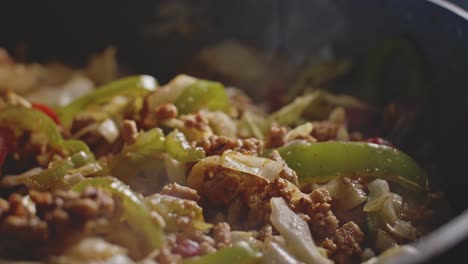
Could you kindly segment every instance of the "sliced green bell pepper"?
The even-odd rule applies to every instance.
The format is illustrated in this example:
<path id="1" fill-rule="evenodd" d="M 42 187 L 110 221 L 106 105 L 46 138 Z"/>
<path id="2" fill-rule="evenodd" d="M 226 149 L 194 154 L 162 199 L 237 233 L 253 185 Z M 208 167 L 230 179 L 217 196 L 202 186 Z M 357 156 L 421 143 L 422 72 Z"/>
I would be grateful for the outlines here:
<path id="1" fill-rule="evenodd" d="M 46 143 L 55 149 L 65 152 L 66 155 L 71 155 L 83 151 L 90 157 L 94 158 L 94 156 L 87 145 L 83 142 L 79 140 L 63 140 L 63 139 L 55 122 L 48 116 L 41 111 L 35 109 L 16 106 L 11 106 L 0 111 L 0 127 L 5 127 L 13 131 L 28 131 L 41 134 L 46 139 Z"/>
<path id="2" fill-rule="evenodd" d="M 164 133 L 158 128 L 143 132 L 139 132 L 138 136 L 135 142 L 129 145 L 124 146 L 123 150 L 112 159 L 109 165 L 111 175 L 118 178 L 128 184 L 137 191 L 146 194 L 148 194 L 156 192 L 166 180 L 164 176 L 166 172 L 163 159 L 161 155 L 164 153 Z"/>
<path id="3" fill-rule="evenodd" d="M 228 264 L 234 264 L 243 263 L 247 264 L 258 263 L 261 259 L 261 255 L 254 249 L 250 245 L 245 242 L 240 242 L 230 247 L 222 249 L 214 253 L 186 260 L 182 263 L 187 264 L 215 264 L 219 263 Z"/>
<path id="4" fill-rule="evenodd" d="M 69 157 L 51 164 L 53 165 L 49 168 L 36 175 L 26 178 L 24 183 L 30 188 L 43 191 L 54 189 L 58 189 L 65 188 L 69 187 L 66 181 L 65 176 L 72 170 L 85 165 L 89 162 L 94 161 L 94 157 L 90 156 L 84 151 L 79 151 Z"/>
<path id="5" fill-rule="evenodd" d="M 66 106 L 59 110 L 58 115 L 63 126 L 67 128 L 70 127 L 76 114 L 91 105 L 105 102 L 118 95 L 122 95 L 135 97 L 142 96 L 156 89 L 158 85 L 157 81 L 152 76 L 144 75 L 138 75 L 124 78 L 105 85 L 75 100 Z"/>
<path id="6" fill-rule="evenodd" d="M 293 144 L 279 148 L 279 153 L 289 166 L 297 172 L 300 183 L 313 182 L 325 182 L 337 177 L 348 176 L 376 177 L 393 181 L 407 188 L 417 191 L 427 190 L 428 186 L 427 177 L 425 171 L 410 157 L 402 152 L 390 147 L 370 143 L 358 142 L 333 142 L 310 143 L 301 143 Z"/>
<path id="7" fill-rule="evenodd" d="M 297 98 L 292 102 L 284 106 L 270 115 L 270 120 L 280 125 L 291 125 L 300 123 L 303 119 L 301 118 L 303 113 L 311 103 L 318 97 L 317 93 L 313 93 L 315 94 L 310 94 L 302 96 Z"/>
<path id="8" fill-rule="evenodd" d="M 187 217 L 190 221 L 190 226 L 194 228 L 199 230 L 206 231 L 212 227 L 212 225 L 205 222 L 203 215 L 203 210 L 195 201 L 187 200 L 172 196 L 160 194 L 157 193 L 152 195 L 145 198 L 145 203 L 150 209 L 154 210 L 162 216 L 166 223 L 165 230 L 172 232 L 181 231 L 181 226 L 177 224 L 177 220 L 181 217 Z M 183 227 L 188 227 L 184 223 Z"/>
<path id="9" fill-rule="evenodd" d="M 193 113 L 197 111 L 202 109 L 215 110 L 221 110 L 226 111 L 229 107 L 229 99 L 227 95 L 223 85 L 221 83 L 204 80 L 199 80 L 185 88 L 181 95 L 176 99 L 175 104 L 180 114 L 184 114 Z"/>
<path id="10" fill-rule="evenodd" d="M 143 239 L 148 243 L 150 249 L 153 250 L 162 247 L 164 243 L 163 227 L 155 220 L 155 218 L 151 215 L 157 212 L 151 212 L 146 206 L 142 198 L 134 193 L 128 186 L 114 178 L 110 177 L 99 177 L 97 178 L 88 178 L 81 181 L 72 188 L 73 191 L 81 192 L 90 186 L 103 189 L 111 193 L 115 197 L 121 200 L 123 207 L 123 220 L 127 222 L 130 227 Z"/>
<path id="11" fill-rule="evenodd" d="M 63 148 L 69 153 L 67 154 L 72 154 L 77 153 L 81 151 L 85 152 L 91 160 L 94 160 L 95 159 L 94 155 L 89 148 L 87 144 L 80 140 L 76 140 L 70 139 L 72 140 L 64 140 L 62 144 Z"/>
<path id="12" fill-rule="evenodd" d="M 16 106 L 10 106 L 0 111 L 0 127 L 7 127 L 13 131 L 22 130 L 20 131 L 27 130 L 32 132 L 41 133 L 47 139 L 47 143 L 53 147 L 57 148 L 62 146 L 63 140 L 55 123 L 50 117 L 46 115 L 41 111 L 29 108 Z"/>
<path id="13" fill-rule="evenodd" d="M 165 141 L 165 145 L 166 151 L 171 157 L 181 162 L 193 162 L 198 161 L 205 158 L 205 152 L 203 148 L 199 147 L 193 147 L 190 145 L 182 132 L 179 132 L 177 129 L 169 133 Z"/>
<path id="14" fill-rule="evenodd" d="M 160 152 L 164 151 L 164 144 L 165 138 L 162 130 L 158 128 L 155 128 L 150 130 L 146 131 L 139 132 L 137 139 L 132 144 L 124 146 L 124 147 L 120 154 L 130 158 L 131 160 L 136 161 L 140 158 L 153 155 Z"/>

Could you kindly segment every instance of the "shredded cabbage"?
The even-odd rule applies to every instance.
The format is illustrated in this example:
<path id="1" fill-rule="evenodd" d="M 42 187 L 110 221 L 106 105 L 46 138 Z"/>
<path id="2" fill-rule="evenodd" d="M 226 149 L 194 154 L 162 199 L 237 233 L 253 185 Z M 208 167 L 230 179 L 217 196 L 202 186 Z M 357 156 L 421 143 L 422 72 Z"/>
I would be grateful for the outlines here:
<path id="1" fill-rule="evenodd" d="M 270 200 L 272 210 L 270 220 L 273 225 L 285 239 L 291 252 L 296 255 L 297 258 L 307 263 L 326 264 L 332 263 L 332 261 L 323 256 L 314 242 L 308 225 L 305 221 L 291 210 L 283 199 L 284 198 L 275 197 Z"/>
<path id="2" fill-rule="evenodd" d="M 284 166 L 284 163 L 265 158 L 246 155 L 233 151 L 225 151 L 221 157 L 221 163 L 223 167 L 261 177 L 265 179 L 270 182 L 274 181 L 278 177 Z"/>

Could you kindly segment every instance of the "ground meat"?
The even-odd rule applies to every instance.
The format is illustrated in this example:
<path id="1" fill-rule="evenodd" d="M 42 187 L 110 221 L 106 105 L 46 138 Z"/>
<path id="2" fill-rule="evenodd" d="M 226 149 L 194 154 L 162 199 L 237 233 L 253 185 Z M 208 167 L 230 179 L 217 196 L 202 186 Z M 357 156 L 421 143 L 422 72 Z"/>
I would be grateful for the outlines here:
<path id="1" fill-rule="evenodd" d="M 211 131 L 211 129 L 209 126 L 209 121 L 199 112 L 195 114 L 184 115 L 179 118 L 184 122 L 184 126 L 188 128 L 194 128 L 201 131 Z"/>
<path id="2" fill-rule="evenodd" d="M 286 139 L 285 137 L 287 133 L 288 132 L 286 127 L 284 127 L 272 126 L 269 131 L 266 141 L 265 145 L 267 149 L 280 147 L 286 144 Z"/>
<path id="3" fill-rule="evenodd" d="M 339 124 L 329 121 L 316 121 L 318 122 L 313 122 L 313 129 L 311 133 L 312 136 L 318 141 L 325 141 L 332 140 L 336 139 L 339 128 Z"/>
<path id="4" fill-rule="evenodd" d="M 246 139 L 242 139 L 241 141 L 240 148 L 236 151 L 249 155 L 258 155 L 262 153 L 263 151 L 263 141 L 255 138 L 248 138 Z"/>
<path id="5" fill-rule="evenodd" d="M 271 238 L 273 235 L 273 227 L 269 224 L 267 224 L 264 226 L 258 231 L 254 233 L 254 237 L 259 240 L 262 241 L 264 241 Z"/>
<path id="6" fill-rule="evenodd" d="M 202 203 L 212 207 L 227 207 L 227 217 L 225 220 L 232 226 L 248 229 L 252 229 L 257 228 L 269 223 L 269 218 L 271 211 L 270 199 L 273 197 L 282 197 L 293 211 L 299 214 L 303 219 L 309 223 L 313 237 L 319 241 L 323 240 L 327 237 L 332 237 L 338 227 L 338 221 L 331 209 L 331 197 L 326 189 L 318 189 L 314 191 L 309 195 L 305 194 L 295 185 L 289 181 L 282 178 L 278 178 L 273 182 L 269 182 L 261 180 L 255 180 L 258 178 L 241 176 L 239 172 L 227 169 L 214 160 L 219 160 L 219 156 L 212 156 L 213 164 L 206 164 L 200 177 L 203 179 L 192 183 L 202 198 Z M 189 178 L 195 174 L 193 170 Z"/>
<path id="7" fill-rule="evenodd" d="M 230 104 L 239 112 L 241 113 L 248 110 L 253 111 L 257 110 L 255 106 L 253 104 L 249 96 L 243 91 L 239 89 L 230 87 L 226 87 L 226 93 L 227 93 L 230 100 Z"/>
<path id="8" fill-rule="evenodd" d="M 234 139 L 223 136 L 221 136 L 214 135 L 207 138 L 203 138 L 199 140 L 196 142 L 196 146 L 204 149 L 207 156 L 217 155 L 221 155 L 224 151 L 234 149 L 238 147 L 238 140 Z"/>
<path id="9" fill-rule="evenodd" d="M 309 212 L 306 214 L 311 217 L 310 222 L 311 231 L 316 239 L 322 239 L 326 237 L 332 236 L 335 232 L 338 225 L 338 221 L 336 217 L 331 210 L 331 206 L 330 204 L 332 200 L 327 190 L 325 189 L 316 189 L 309 195 L 314 205 L 313 207 L 309 207 Z"/>
<path id="10" fill-rule="evenodd" d="M 213 234 L 217 249 L 218 248 L 223 248 L 228 246 L 231 245 L 231 229 L 229 224 L 225 222 L 221 222 L 216 225 L 213 229 Z"/>
<path id="11" fill-rule="evenodd" d="M 240 152 L 249 155 L 257 155 L 262 152 L 263 148 L 263 141 L 254 138 L 242 139 L 235 139 L 223 136 L 214 135 L 209 137 L 201 139 L 196 142 L 196 147 L 202 147 L 205 151 L 207 156 L 217 155 L 221 155 L 224 151 L 228 150 L 232 150 Z"/>
<path id="12" fill-rule="evenodd" d="M 140 126 L 145 129 L 148 129 L 156 127 L 162 122 L 169 119 L 178 117 L 178 111 L 177 107 L 173 104 L 168 103 L 158 106 L 153 109 L 148 105 L 147 100 L 145 100 L 145 104 L 141 112 L 141 119 L 139 123 Z"/>
<path id="13" fill-rule="evenodd" d="M 328 193 L 325 189 L 319 189 L 315 191 L 309 196 L 303 193 L 293 184 L 279 177 L 275 182 L 267 184 L 264 188 L 259 186 L 257 190 L 252 193 L 243 196 L 246 203 L 249 209 L 248 218 L 244 225 L 249 228 L 254 228 L 269 222 L 269 216 L 271 212 L 271 207 L 269 202 L 272 197 L 282 197 L 293 211 L 299 214 L 303 219 L 309 223 L 313 237 L 319 241 L 327 237 L 333 236 L 338 226 L 338 221 L 331 209 L 330 203 L 331 199 Z"/>
<path id="14" fill-rule="evenodd" d="M 123 139 L 124 139 L 125 143 L 130 144 L 134 143 L 138 136 L 138 131 L 136 122 L 133 120 L 124 120 L 122 124 L 122 130 L 121 134 Z"/>
<path id="15" fill-rule="evenodd" d="M 30 191 L 29 196 L 36 206 L 36 213 L 30 211 L 25 205 L 23 201 L 23 196 L 16 194 L 10 196 L 6 205 L 4 199 L 1 203 L 4 210 L 0 215 L 0 257 L 28 259 L 37 259 L 52 254 L 57 254 L 70 245 L 78 240 L 81 236 L 87 232 L 87 227 L 91 222 L 110 217 L 114 210 L 114 206 L 113 199 L 104 191 L 92 188 L 90 188 L 79 194 L 72 192 L 67 192 L 61 191 L 54 193 L 46 193 L 34 191 Z M 28 247 L 28 251 L 23 250 Z"/>
<path id="16" fill-rule="evenodd" d="M 167 119 L 176 118 L 178 115 L 178 111 L 177 107 L 173 104 L 169 103 L 167 103 L 156 107 L 155 112 L 155 116 L 158 121 L 162 121 Z"/>
<path id="17" fill-rule="evenodd" d="M 321 247 L 327 250 L 327 254 L 329 257 L 335 253 L 337 249 L 337 247 L 336 245 L 331 239 L 327 238 L 325 239 L 324 239 L 321 245 Z"/>
<path id="18" fill-rule="evenodd" d="M 336 245 L 336 250 L 332 251 L 333 257 L 336 263 L 352 263 L 354 259 L 361 259 L 360 256 L 363 252 L 361 246 L 364 240 L 364 234 L 359 227 L 353 222 L 348 222 L 338 229 L 337 230 L 333 238 L 332 242 Z M 324 246 L 329 250 L 334 248 L 327 244 L 331 241 L 326 241 Z"/>
<path id="19" fill-rule="evenodd" d="M 316 142 L 317 140 L 311 135 L 288 135 L 288 128 L 284 127 L 279 127 L 275 125 L 271 127 L 267 137 L 266 142 L 265 144 L 267 149 L 280 147 L 292 141 L 299 140 L 309 142 Z"/>
<path id="20" fill-rule="evenodd" d="M 295 184 L 296 185 L 298 185 L 298 177 L 296 172 L 290 168 L 284 160 L 283 160 L 278 151 L 274 150 L 275 151 L 272 151 L 269 157 L 270 159 L 284 163 L 283 164 L 283 168 L 280 173 L 279 175 L 280 177 L 289 181 Z"/>
<path id="21" fill-rule="evenodd" d="M 235 200 L 230 203 L 228 208 L 227 211 L 226 219 L 212 219 L 215 220 L 219 220 L 215 222 L 219 222 L 226 221 L 232 225 L 239 222 L 243 217 L 243 212 L 245 211 L 246 207 L 240 197 L 237 197 Z M 239 225 L 235 225 L 233 226 L 241 228 L 242 226 L 240 223 Z"/>
<path id="22" fill-rule="evenodd" d="M 164 186 L 160 193 L 163 194 L 172 196 L 180 198 L 194 201 L 198 202 L 200 200 L 200 196 L 198 195 L 197 191 L 188 187 L 179 185 L 180 184 L 175 183 L 171 183 L 165 186 Z"/>
<path id="23" fill-rule="evenodd" d="M 199 194 L 207 200 L 209 204 L 217 206 L 222 205 L 228 205 L 238 194 L 240 190 L 242 179 L 240 175 L 237 172 L 223 168 L 222 166 L 217 166 L 214 171 L 208 172 L 209 177 L 205 178 L 206 179 L 203 183 L 202 190 Z"/>

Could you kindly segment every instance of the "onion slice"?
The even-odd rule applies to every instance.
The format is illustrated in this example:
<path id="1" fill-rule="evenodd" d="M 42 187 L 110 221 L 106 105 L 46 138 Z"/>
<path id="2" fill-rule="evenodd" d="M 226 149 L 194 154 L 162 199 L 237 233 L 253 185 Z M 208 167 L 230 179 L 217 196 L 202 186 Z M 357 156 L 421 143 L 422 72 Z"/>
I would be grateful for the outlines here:
<path id="1" fill-rule="evenodd" d="M 364 207 L 364 211 L 367 212 L 371 212 L 376 211 L 381 209 L 385 202 L 388 198 L 390 194 L 389 186 L 386 180 L 376 179 L 368 184 L 367 186 L 369 191 L 369 197 L 367 202 Z"/>
<path id="2" fill-rule="evenodd" d="M 291 210 L 283 199 L 279 197 L 275 197 L 270 200 L 272 211 L 270 220 L 273 225 L 284 238 L 287 241 L 288 247 L 300 260 L 307 263 L 324 264 L 334 263 L 321 254 L 314 242 L 308 225 L 305 221 Z"/>
<path id="3" fill-rule="evenodd" d="M 265 179 L 270 182 L 274 181 L 279 175 L 283 168 L 284 164 L 281 162 L 276 161 L 265 158 L 246 155 L 233 151 L 225 151 L 221 157 L 221 165 L 226 168 L 261 177 Z"/>

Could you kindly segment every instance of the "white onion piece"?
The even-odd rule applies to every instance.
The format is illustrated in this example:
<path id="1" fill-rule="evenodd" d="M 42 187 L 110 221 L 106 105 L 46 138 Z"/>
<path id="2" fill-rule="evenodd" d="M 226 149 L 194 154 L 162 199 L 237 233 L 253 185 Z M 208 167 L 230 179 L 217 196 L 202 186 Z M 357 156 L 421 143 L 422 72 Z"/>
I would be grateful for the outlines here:
<path id="1" fill-rule="evenodd" d="M 273 242 L 267 242 L 265 249 L 263 252 L 263 256 L 262 263 L 267 264 L 297 264 L 301 263 L 291 255 L 287 251 L 277 244 Z"/>
<path id="2" fill-rule="evenodd" d="M 36 208 L 35 203 L 31 200 L 30 195 L 27 195 L 22 198 L 21 202 L 24 208 L 26 208 L 29 213 L 33 215 L 36 214 Z"/>
<path id="3" fill-rule="evenodd" d="M 169 179 L 171 182 L 175 182 L 181 185 L 187 185 L 187 169 L 184 163 L 182 163 L 172 158 L 168 155 L 163 155 L 164 159 L 164 163 L 166 168 L 167 175 Z"/>
<path id="4" fill-rule="evenodd" d="M 338 130 L 337 132 L 337 136 L 336 136 L 338 141 L 349 141 L 349 134 L 347 129 L 346 126 L 342 125 L 341 125 Z"/>
<path id="5" fill-rule="evenodd" d="M 254 238 L 254 236 L 253 232 L 245 231 L 231 231 L 231 238 L 232 244 L 243 243 L 247 243 L 253 247 L 254 248 L 263 248 L 263 242 Z"/>
<path id="6" fill-rule="evenodd" d="M 233 151 L 225 151 L 221 157 L 221 164 L 223 167 L 257 176 L 261 177 L 265 179 L 270 182 L 274 181 L 279 175 L 283 168 L 284 164 L 281 162 L 276 161 L 265 158 L 246 155 Z"/>
<path id="7" fill-rule="evenodd" d="M 313 126 L 312 123 L 308 122 L 299 126 L 298 126 L 290 131 L 285 135 L 285 140 L 288 141 L 299 138 L 305 138 L 310 135 L 310 134 L 313 130 Z"/>
<path id="8" fill-rule="evenodd" d="M 376 244 L 376 248 L 381 251 L 383 251 L 393 247 L 397 246 L 397 243 L 394 238 L 385 231 L 380 229 L 378 229 L 377 234 Z"/>
<path id="9" fill-rule="evenodd" d="M 120 133 L 118 128 L 114 121 L 109 118 L 102 122 L 98 129 L 99 134 L 109 143 L 113 143 L 118 137 Z"/>
<path id="10" fill-rule="evenodd" d="M 362 260 L 365 261 L 369 260 L 375 257 L 375 254 L 372 249 L 368 248 L 366 248 L 363 252 L 361 256 Z"/>
<path id="11" fill-rule="evenodd" d="M 266 130 L 270 126 L 269 121 L 260 115 L 255 113 L 251 111 L 245 111 L 243 114 L 241 119 L 239 123 L 240 126 L 245 125 L 247 129 L 247 130 L 251 132 L 247 134 L 250 136 L 253 136 L 260 139 L 264 139 L 264 134 Z"/>
<path id="12" fill-rule="evenodd" d="M 63 255 L 52 259 L 51 262 L 54 263 L 74 263 L 79 264 L 90 263 L 111 264 L 109 263 L 118 264 L 125 264 L 134 263 L 126 254 L 126 250 L 119 246 L 111 244 L 107 242 L 100 238 L 86 238 L 74 246 L 66 250 Z"/>
<path id="13" fill-rule="evenodd" d="M 411 223 L 403 220 L 398 219 L 393 226 L 387 224 L 387 229 L 394 235 L 398 237 L 413 241 L 417 239 L 417 230 L 413 227 Z"/>
<path id="14" fill-rule="evenodd" d="M 203 184 L 205 180 L 205 172 L 208 172 L 210 169 L 215 168 L 220 165 L 220 163 L 221 157 L 216 155 L 212 156 L 210 156 L 203 159 L 197 162 L 192 168 L 187 178 L 187 186 L 196 190 L 199 191 L 203 188 Z"/>
<path id="15" fill-rule="evenodd" d="M 33 90 L 32 92 L 26 95 L 26 98 L 31 101 L 38 102 L 52 106 L 64 106 L 68 104 L 77 98 L 92 91 L 94 87 L 94 85 L 92 81 L 86 77 L 79 74 L 77 74 L 63 84 L 54 86 L 43 86 L 38 89 Z"/>
<path id="16" fill-rule="evenodd" d="M 332 180 L 323 186 L 323 187 L 329 191 L 330 195 L 336 203 L 338 208 L 344 210 L 349 210 L 355 208 L 363 203 L 367 200 L 367 196 L 365 192 L 351 181 L 347 181 L 343 178 L 337 178 L 339 179 Z"/>
<path id="17" fill-rule="evenodd" d="M 372 258 L 367 261 L 362 263 L 363 264 L 377 264 L 391 262 L 393 263 L 398 256 L 403 255 L 416 255 L 414 256 L 421 254 L 415 247 L 408 245 L 403 245 L 405 246 L 400 246 L 391 248 L 385 251 L 378 256 Z"/>
<path id="18" fill-rule="evenodd" d="M 388 194 L 388 199 L 384 202 L 381 213 L 384 220 L 388 223 L 393 224 L 398 220 L 400 211 L 401 211 L 402 205 L 402 197 L 396 194 L 392 193 Z"/>
<path id="19" fill-rule="evenodd" d="M 165 103 L 171 103 L 175 101 L 183 92 L 186 88 L 197 81 L 197 79 L 191 76 L 181 74 L 178 75 L 167 84 L 157 89 L 149 95 L 148 94 L 147 100 L 149 109 L 153 109 L 156 107 Z"/>
<path id="20" fill-rule="evenodd" d="M 335 123 L 340 124 L 345 124 L 346 122 L 346 113 L 344 108 L 342 107 L 336 107 L 330 112 L 328 120 Z"/>
<path id="21" fill-rule="evenodd" d="M 323 256 L 319 251 L 313 240 L 308 224 L 300 217 L 289 208 L 283 198 L 275 197 L 270 200 L 272 211 L 270 216 L 270 220 L 273 225 L 284 238 L 286 240 L 288 247 L 297 258 L 307 263 L 326 264 L 332 263 L 332 261 Z"/>
<path id="22" fill-rule="evenodd" d="M 385 201 L 388 199 L 390 192 L 388 183 L 385 180 L 377 179 L 368 184 L 367 186 L 369 190 L 369 197 L 367 202 L 364 207 L 364 211 L 367 212 L 371 212 L 376 211 L 381 209 Z"/>
<path id="23" fill-rule="evenodd" d="M 226 113 L 219 111 L 212 112 L 204 111 L 202 113 L 205 118 L 209 121 L 209 124 L 212 129 L 214 134 L 219 135 L 227 136 L 228 137 L 235 138 L 237 134 L 237 126 L 236 124 L 231 117 L 229 117 Z"/>

